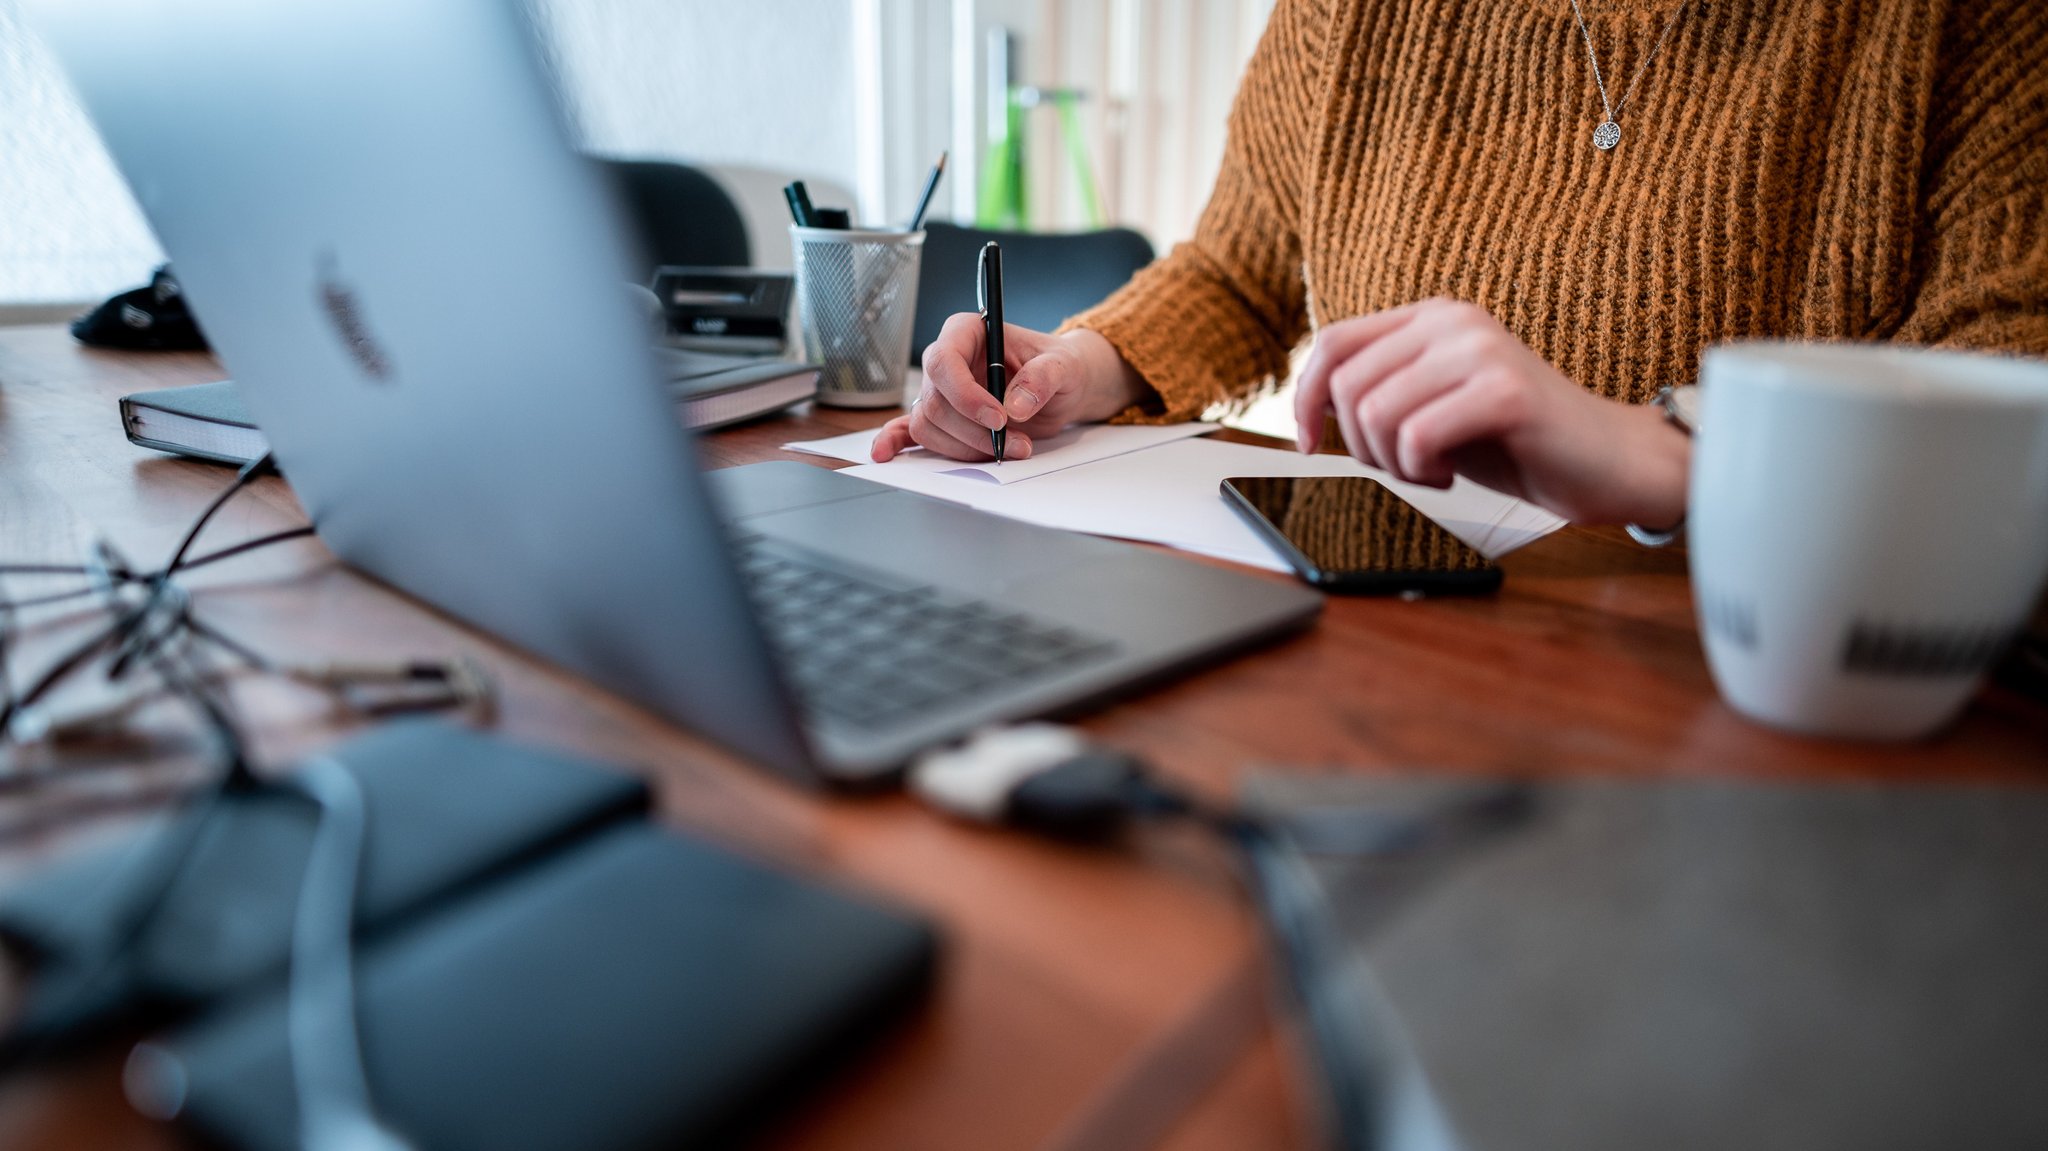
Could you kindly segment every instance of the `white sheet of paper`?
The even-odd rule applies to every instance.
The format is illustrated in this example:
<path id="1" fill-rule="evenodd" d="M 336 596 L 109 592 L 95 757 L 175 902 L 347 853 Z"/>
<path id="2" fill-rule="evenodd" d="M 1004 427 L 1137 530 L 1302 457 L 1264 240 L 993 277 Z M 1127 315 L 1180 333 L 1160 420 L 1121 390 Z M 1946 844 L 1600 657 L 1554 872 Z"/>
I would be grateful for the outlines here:
<path id="1" fill-rule="evenodd" d="M 1207 423 L 1183 423 L 1168 425 L 1077 425 L 1049 439 L 1036 440 L 1029 459 L 974 463 L 952 460 L 920 448 L 907 451 L 885 465 L 871 465 L 871 445 L 878 428 L 820 440 L 785 443 L 783 449 L 828 457 L 862 465 L 956 477 L 972 482 L 1006 485 L 1214 431 L 1219 425 Z"/>
<path id="2" fill-rule="evenodd" d="M 847 470 L 849 474 L 1045 526 L 1161 544 L 1273 570 L 1285 570 L 1285 565 L 1223 500 L 1218 490 L 1222 480 L 1233 476 L 1366 476 L 1383 482 L 1464 542 L 1492 559 L 1557 529 L 1564 521 L 1532 505 L 1461 479 L 1446 491 L 1406 484 L 1343 455 L 1313 455 L 1212 440 L 1185 439 L 1038 476 L 1027 482 L 992 484 L 931 470 L 869 464 Z"/>

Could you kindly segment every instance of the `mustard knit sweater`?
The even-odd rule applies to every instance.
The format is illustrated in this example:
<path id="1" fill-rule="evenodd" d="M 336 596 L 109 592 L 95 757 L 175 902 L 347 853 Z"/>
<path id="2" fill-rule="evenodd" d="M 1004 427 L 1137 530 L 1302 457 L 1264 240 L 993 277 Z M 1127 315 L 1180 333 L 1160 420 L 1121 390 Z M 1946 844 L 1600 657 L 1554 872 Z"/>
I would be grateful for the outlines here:
<path id="1" fill-rule="evenodd" d="M 1692 0 L 1619 118 L 1624 139 L 1609 153 L 1591 145 L 1602 107 L 1569 0 L 1279 0 L 1236 96 L 1223 166 L 1195 234 L 1075 323 L 1101 331 L 1160 395 L 1139 418 L 1191 418 L 1217 402 L 1243 398 L 1286 374 L 1288 353 L 1318 324 L 1440 295 L 1477 302 L 1565 374 L 1597 393 L 1634 402 L 1694 377 L 1701 350 L 1722 340 L 1766 336 L 1940 344 L 2048 355 L 2048 2 L 2030 0 Z M 1581 0 L 1611 97 L 1618 99 L 1679 0 Z"/>

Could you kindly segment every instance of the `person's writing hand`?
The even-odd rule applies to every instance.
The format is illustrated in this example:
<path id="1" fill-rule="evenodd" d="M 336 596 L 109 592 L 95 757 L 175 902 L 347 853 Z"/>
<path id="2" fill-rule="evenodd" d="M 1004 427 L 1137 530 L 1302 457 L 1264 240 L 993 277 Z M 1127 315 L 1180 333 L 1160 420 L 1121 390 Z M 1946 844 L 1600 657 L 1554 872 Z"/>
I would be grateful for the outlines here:
<path id="1" fill-rule="evenodd" d="M 1494 489 L 1523 497 L 1573 521 L 1672 524 L 1683 517 L 1689 442 L 1654 410 L 1622 404 L 1593 395 L 1569 380 L 1478 306 L 1454 300 L 1434 299 L 1330 324 L 1318 333 L 1298 385 L 1295 403 L 1301 450 L 1318 450 L 1327 416 L 1333 412 L 1350 455 L 1411 482 L 1444 488 L 1459 473 Z"/>
<path id="2" fill-rule="evenodd" d="M 991 460 L 990 430 L 1007 426 L 1005 458 L 1024 459 L 1032 455 L 1034 437 L 1053 435 L 1073 423 L 1103 420 L 1131 405 L 1143 389 L 1134 374 L 1103 336 L 1083 328 L 1058 336 L 1006 324 L 1004 342 L 1009 381 L 1004 402 L 999 403 L 987 392 L 983 323 L 976 312 L 952 315 L 923 356 L 924 382 L 909 412 L 886 423 L 872 444 L 872 459 L 884 463 L 914 444 L 957 460 Z"/>

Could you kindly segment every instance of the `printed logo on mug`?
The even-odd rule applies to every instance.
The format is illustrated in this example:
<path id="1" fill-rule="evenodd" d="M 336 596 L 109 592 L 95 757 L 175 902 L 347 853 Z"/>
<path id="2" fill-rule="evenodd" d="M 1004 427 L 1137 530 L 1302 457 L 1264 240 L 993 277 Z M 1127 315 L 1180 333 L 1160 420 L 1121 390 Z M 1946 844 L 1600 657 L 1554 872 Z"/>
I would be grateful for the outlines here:
<path id="1" fill-rule="evenodd" d="M 1693 458 L 1688 521 L 1690 567 L 1700 627 L 1716 686 L 1736 710 L 1771 725 L 1819 735 L 1898 739 L 1928 734 L 1954 717 L 1972 696 L 1987 669 L 2023 627 L 2048 575 L 2048 363 L 1999 356 L 1868 345 L 1755 342 L 1712 348 L 1702 360 L 1700 423 Z"/>

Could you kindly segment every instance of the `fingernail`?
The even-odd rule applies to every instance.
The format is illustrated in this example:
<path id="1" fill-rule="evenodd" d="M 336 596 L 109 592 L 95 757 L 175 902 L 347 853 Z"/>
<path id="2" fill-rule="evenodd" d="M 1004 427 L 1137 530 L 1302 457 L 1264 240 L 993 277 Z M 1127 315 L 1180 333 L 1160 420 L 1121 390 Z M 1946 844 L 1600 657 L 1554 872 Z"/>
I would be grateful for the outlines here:
<path id="1" fill-rule="evenodd" d="M 1007 422 L 1001 408 L 982 408 L 976 418 L 978 422 L 991 430 L 1002 428 Z"/>
<path id="2" fill-rule="evenodd" d="M 1012 388 L 1009 393 L 1006 404 L 1007 410 L 1014 416 L 1021 418 L 1026 416 L 1038 406 L 1037 396 L 1026 388 Z"/>
<path id="3" fill-rule="evenodd" d="M 1019 460 L 1029 458 L 1032 452 L 1032 445 L 1030 439 L 1020 433 L 1013 433 L 1006 439 L 1005 450 L 1006 458 Z"/>

